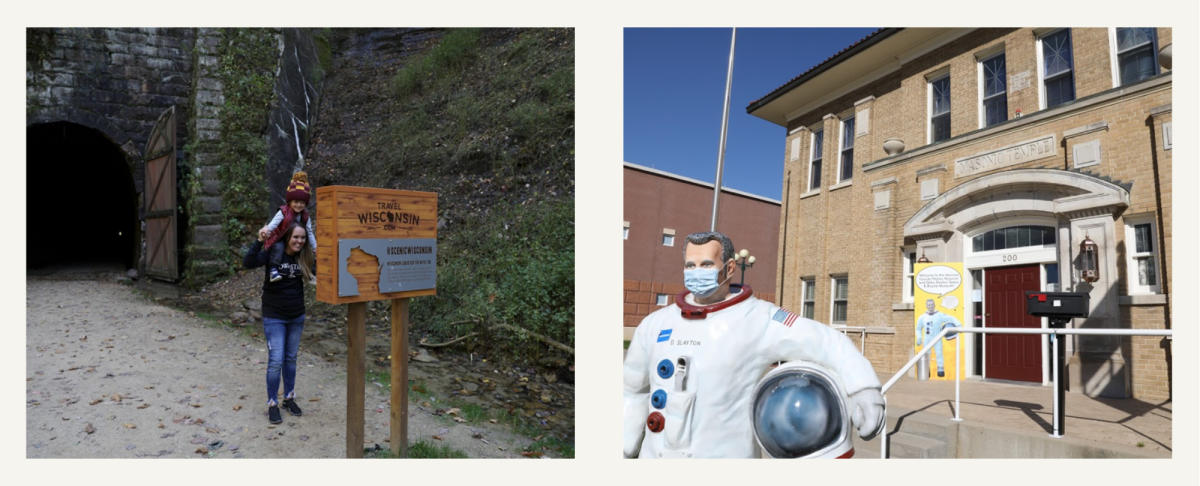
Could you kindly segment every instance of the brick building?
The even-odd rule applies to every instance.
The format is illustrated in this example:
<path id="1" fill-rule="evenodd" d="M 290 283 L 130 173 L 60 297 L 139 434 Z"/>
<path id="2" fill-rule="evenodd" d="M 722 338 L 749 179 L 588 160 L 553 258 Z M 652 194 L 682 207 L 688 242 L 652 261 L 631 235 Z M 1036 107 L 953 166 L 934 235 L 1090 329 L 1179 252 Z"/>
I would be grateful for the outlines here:
<path id="1" fill-rule="evenodd" d="M 747 106 L 748 113 L 786 127 L 778 295 L 787 308 L 812 307 L 819 320 L 867 327 L 866 354 L 879 371 L 891 373 L 913 355 L 912 263 L 918 259 L 964 262 L 967 326 L 1039 326 L 1038 319 L 1025 316 L 1024 290 L 1056 290 L 1090 292 L 1090 318 L 1074 320 L 1070 327 L 1170 329 L 1172 80 L 1169 54 L 1170 28 L 972 29 L 930 29 L 880 29 Z M 1131 396 L 1151 402 L 1170 399 L 1172 341 L 1161 337 L 1081 337 L 1067 339 L 1069 388 L 1093 396 Z M 1049 348 L 1045 337 L 965 336 L 965 372 L 984 378 L 1050 383 Z M 1098 245 L 1099 280 L 1088 284 L 1080 276 L 1080 243 L 1087 237 Z"/>
<path id="2" fill-rule="evenodd" d="M 669 305 L 677 294 L 684 291 L 682 274 L 683 247 L 687 234 L 710 230 L 713 188 L 712 184 L 625 162 L 624 167 L 624 220 L 623 224 L 624 252 L 624 324 L 627 338 L 645 316 L 662 306 Z M 754 266 L 745 272 L 745 281 L 760 299 L 774 300 L 779 223 L 780 205 L 779 201 L 723 187 L 718 214 L 717 229 L 731 237 L 737 251 L 747 248 L 756 259 Z M 738 269 L 734 282 L 741 282 L 742 272 Z"/>

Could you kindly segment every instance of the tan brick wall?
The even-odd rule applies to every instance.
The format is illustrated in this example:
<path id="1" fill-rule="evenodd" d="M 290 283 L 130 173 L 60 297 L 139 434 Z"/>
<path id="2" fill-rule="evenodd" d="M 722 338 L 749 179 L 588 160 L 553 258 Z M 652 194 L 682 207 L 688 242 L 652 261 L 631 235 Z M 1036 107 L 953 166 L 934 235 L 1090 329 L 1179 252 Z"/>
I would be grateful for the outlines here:
<path id="1" fill-rule="evenodd" d="M 1003 43 L 1009 82 L 1008 107 L 1010 118 L 1018 108 L 1026 117 L 1037 114 L 1040 85 L 1037 75 L 1036 34 L 1032 29 L 980 29 L 914 60 L 889 75 L 790 121 L 789 130 L 799 129 L 785 138 L 783 225 L 788 236 L 780 244 L 781 299 L 787 308 L 800 309 L 799 279 L 816 278 L 815 318 L 826 323 L 830 314 L 830 274 L 848 274 L 850 279 L 849 325 L 893 327 L 895 335 L 877 334 L 867 338 L 867 356 L 879 371 L 894 371 L 911 356 L 913 311 L 902 303 L 902 255 L 904 223 L 928 201 L 920 201 L 920 180 L 938 179 L 940 194 L 989 172 L 955 179 L 954 160 L 1050 134 L 1059 142 L 1058 156 L 1000 169 L 1034 168 L 1073 169 L 1072 150 L 1077 144 L 1100 140 L 1102 162 L 1081 171 L 1129 185 L 1130 205 L 1123 214 L 1161 214 L 1164 258 L 1170 263 L 1171 225 L 1171 151 L 1162 150 L 1162 123 L 1170 120 L 1170 112 L 1151 117 L 1151 111 L 1171 104 L 1170 82 L 1037 122 L 1011 123 L 982 132 L 980 137 L 971 141 L 951 140 L 928 153 L 867 171 L 862 166 L 886 157 L 881 144 L 889 136 L 904 139 L 907 153 L 925 146 L 927 122 L 927 74 L 949 66 L 952 90 L 952 138 L 979 130 L 977 59 Z M 1073 29 L 1077 99 L 1112 90 L 1112 78 L 1107 29 Z M 836 180 L 839 118 L 821 119 L 828 114 L 840 115 L 871 95 L 870 134 L 855 139 L 855 170 L 852 185 L 829 191 Z M 1167 396 L 1166 355 L 1157 338 L 1135 338 L 1131 353 L 1134 394 L 1145 399 Z M 811 132 L 804 128 L 822 125 L 825 131 L 822 186 L 818 195 L 806 195 Z M 1167 306 L 1121 307 L 1134 327 L 1166 326 Z M 1063 133 L 1095 123 L 1106 123 L 1108 128 L 1064 140 Z M 875 211 L 873 192 L 891 190 L 890 208 Z M 800 137 L 798 160 L 790 160 L 791 139 Z M 1117 241 L 1124 239 L 1124 220 L 1114 221 Z M 1159 29 L 1159 46 L 1170 41 L 1170 29 Z M 1170 266 L 1160 264 L 1168 288 L 1171 281 Z M 917 177 L 916 171 L 939 166 L 946 168 Z M 891 178 L 896 182 L 872 189 L 872 183 Z M 1117 255 L 1119 269 L 1125 266 L 1123 252 Z M 1012 81 L 1023 76 L 1028 84 L 1023 87 Z"/>

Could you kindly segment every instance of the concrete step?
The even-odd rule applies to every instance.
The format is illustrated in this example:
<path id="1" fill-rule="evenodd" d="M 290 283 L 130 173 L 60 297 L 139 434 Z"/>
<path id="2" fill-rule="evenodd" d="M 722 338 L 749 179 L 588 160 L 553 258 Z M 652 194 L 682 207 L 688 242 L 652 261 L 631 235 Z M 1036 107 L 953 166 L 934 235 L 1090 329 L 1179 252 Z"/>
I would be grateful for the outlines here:
<path id="1" fill-rule="evenodd" d="M 905 432 L 897 432 L 889 436 L 889 458 L 943 458 L 954 457 L 949 454 L 946 442 L 923 436 Z"/>
<path id="2" fill-rule="evenodd" d="M 950 415 L 941 412 L 919 411 L 912 411 L 901 409 L 888 409 L 888 432 L 902 432 L 939 440 L 953 445 L 958 432 L 959 422 L 955 422 Z"/>

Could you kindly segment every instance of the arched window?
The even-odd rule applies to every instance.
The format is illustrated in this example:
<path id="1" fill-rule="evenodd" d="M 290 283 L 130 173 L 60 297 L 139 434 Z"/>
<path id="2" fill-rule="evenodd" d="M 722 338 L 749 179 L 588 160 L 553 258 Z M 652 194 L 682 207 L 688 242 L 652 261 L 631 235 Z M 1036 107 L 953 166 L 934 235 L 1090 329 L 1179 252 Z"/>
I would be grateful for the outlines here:
<path id="1" fill-rule="evenodd" d="M 1015 226 L 995 229 L 973 237 L 973 251 L 978 252 L 1022 247 L 1052 245 L 1056 243 L 1056 228 L 1047 226 Z"/>

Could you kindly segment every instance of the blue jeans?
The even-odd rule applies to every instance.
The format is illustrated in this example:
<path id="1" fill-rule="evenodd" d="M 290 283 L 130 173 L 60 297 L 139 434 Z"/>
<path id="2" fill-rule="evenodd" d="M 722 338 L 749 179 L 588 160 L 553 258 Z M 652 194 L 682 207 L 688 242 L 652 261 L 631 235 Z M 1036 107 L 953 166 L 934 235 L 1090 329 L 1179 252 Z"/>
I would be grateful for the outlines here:
<path id="1" fill-rule="evenodd" d="M 293 397 L 294 391 L 298 352 L 305 314 L 292 319 L 281 319 L 264 316 L 263 321 L 264 335 L 266 336 L 269 356 L 266 376 L 268 404 L 277 403 L 277 394 L 281 377 L 284 385 L 284 394 L 285 398 Z"/>

